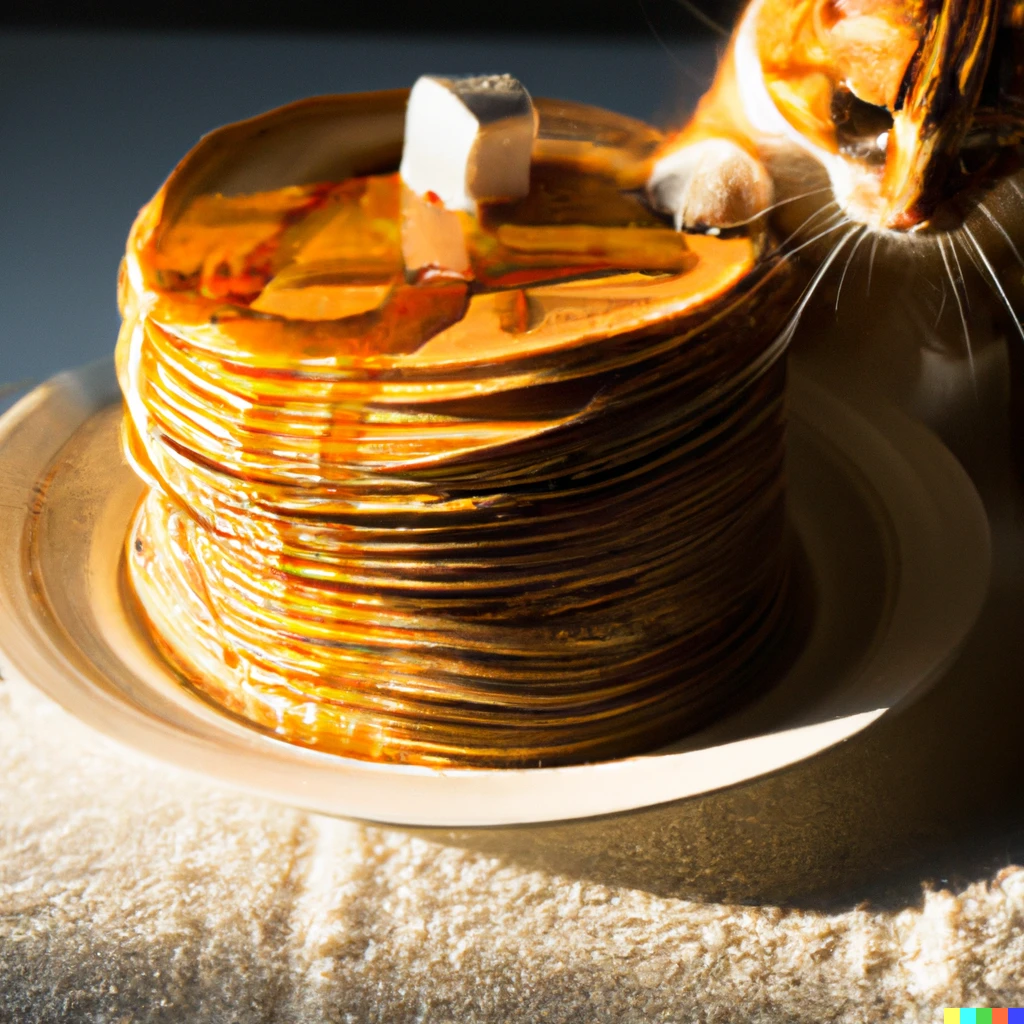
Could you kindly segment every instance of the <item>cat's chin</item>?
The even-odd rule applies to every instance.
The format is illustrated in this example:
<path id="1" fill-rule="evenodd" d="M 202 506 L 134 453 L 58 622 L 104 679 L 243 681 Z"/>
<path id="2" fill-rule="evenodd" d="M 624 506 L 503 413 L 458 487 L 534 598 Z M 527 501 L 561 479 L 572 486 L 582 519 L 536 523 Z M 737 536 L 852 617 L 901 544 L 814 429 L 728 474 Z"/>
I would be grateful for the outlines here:
<path id="1" fill-rule="evenodd" d="M 880 182 L 876 175 L 863 173 L 859 168 L 849 166 L 840 161 L 833 161 L 837 169 L 829 168 L 834 200 L 850 222 L 866 226 L 871 232 L 891 232 L 892 211 L 890 203 L 882 193 Z"/>
<path id="2" fill-rule="evenodd" d="M 929 221 L 910 216 L 896 205 L 884 191 L 881 170 L 878 166 L 866 166 L 841 156 L 829 155 L 823 162 L 828 176 L 834 201 L 850 224 L 864 226 L 874 233 L 904 235 L 929 230 Z"/>

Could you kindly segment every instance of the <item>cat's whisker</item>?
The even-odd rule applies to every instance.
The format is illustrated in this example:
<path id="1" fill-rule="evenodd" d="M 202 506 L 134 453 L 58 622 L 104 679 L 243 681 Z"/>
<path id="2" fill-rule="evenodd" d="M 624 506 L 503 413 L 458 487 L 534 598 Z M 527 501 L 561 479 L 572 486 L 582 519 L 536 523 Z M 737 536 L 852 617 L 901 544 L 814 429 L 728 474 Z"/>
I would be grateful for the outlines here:
<path id="1" fill-rule="evenodd" d="M 935 320 L 935 327 L 937 328 L 940 322 L 948 301 L 948 290 L 945 279 L 941 279 L 941 300 Z"/>
<path id="2" fill-rule="evenodd" d="M 961 240 L 961 245 L 965 254 L 978 274 L 983 277 L 985 276 L 985 271 L 974 252 L 972 247 L 968 245 L 965 241 Z"/>
<path id="3" fill-rule="evenodd" d="M 1014 256 L 1022 268 L 1024 268 L 1024 259 L 1009 234 L 1003 226 L 985 205 L 984 203 L 979 202 L 978 207 L 986 217 L 1000 233 L 1006 241 Z"/>
<path id="4" fill-rule="evenodd" d="M 997 275 L 994 268 L 973 233 L 968 226 L 964 225 L 961 229 L 972 244 L 987 273 L 985 275 L 993 289 L 1000 299 L 1020 336 L 1024 341 L 1024 328 Z"/>
<path id="5" fill-rule="evenodd" d="M 784 251 L 786 246 L 801 234 L 811 223 L 822 215 L 828 213 L 830 217 L 842 216 L 842 212 L 833 204 L 831 208 L 831 214 L 829 205 L 822 206 L 811 214 L 795 229 L 790 234 L 785 240 L 777 244 L 769 255 L 774 255 L 779 252 Z"/>
<path id="6" fill-rule="evenodd" d="M 840 300 L 845 280 L 858 250 L 868 236 L 868 229 L 866 225 L 860 229 L 860 236 L 854 245 L 847 259 L 837 290 L 835 304 L 835 312 L 838 314 Z"/>
<path id="7" fill-rule="evenodd" d="M 782 333 L 783 344 L 788 344 L 795 333 L 803 313 L 819 284 L 847 243 L 858 231 L 859 227 L 852 227 L 836 244 L 826 258 L 818 268 L 803 292 L 793 315 Z M 837 224 L 829 230 L 835 230 L 842 225 Z"/>
<path id="8" fill-rule="evenodd" d="M 831 186 L 823 186 L 803 193 L 780 200 L 770 205 L 753 216 L 730 225 L 730 227 L 742 227 L 753 223 L 783 206 L 820 194 L 831 192 Z M 817 213 L 827 208 L 827 205 L 818 209 Z"/>
<path id="9" fill-rule="evenodd" d="M 953 289 L 959 312 L 963 331 L 964 343 L 968 361 L 973 389 L 976 397 L 978 396 L 977 378 L 975 367 L 969 326 L 965 308 L 964 301 L 969 302 L 966 283 L 957 257 L 954 237 L 950 236 L 949 240 L 950 252 L 956 263 L 959 280 L 954 279 L 951 265 L 945 249 L 945 240 L 940 236 L 938 240 L 945 268 Z M 963 290 L 964 302 L 961 298 L 961 287 Z"/>
<path id="10" fill-rule="evenodd" d="M 954 296 L 960 315 L 964 335 L 964 339 L 969 361 L 971 365 L 973 374 L 973 353 L 971 348 L 969 327 L 964 306 L 957 281 L 953 277 L 952 267 L 945 246 L 945 240 L 942 236 L 938 236 L 938 243 L 941 256 L 952 287 Z M 960 277 L 962 284 L 962 273 Z"/>
<path id="11" fill-rule="evenodd" d="M 843 213 L 839 212 L 833 216 L 835 222 L 810 238 L 803 242 L 795 248 L 784 253 L 784 258 L 788 260 L 801 251 L 832 232 L 849 223 L 849 219 Z"/>
<path id="12" fill-rule="evenodd" d="M 957 253 L 956 242 L 956 234 L 949 235 L 950 249 L 951 256 L 956 266 L 960 282 L 963 288 L 963 294 L 965 306 L 969 310 L 971 306 L 970 296 L 961 264 Z M 974 263 L 974 258 L 965 245 L 965 251 Z M 979 271 L 982 268 L 975 266 Z"/>
<path id="13" fill-rule="evenodd" d="M 881 235 L 875 233 L 873 239 L 869 260 L 867 285 L 866 294 L 870 297 L 873 275 L 873 270 Z"/>

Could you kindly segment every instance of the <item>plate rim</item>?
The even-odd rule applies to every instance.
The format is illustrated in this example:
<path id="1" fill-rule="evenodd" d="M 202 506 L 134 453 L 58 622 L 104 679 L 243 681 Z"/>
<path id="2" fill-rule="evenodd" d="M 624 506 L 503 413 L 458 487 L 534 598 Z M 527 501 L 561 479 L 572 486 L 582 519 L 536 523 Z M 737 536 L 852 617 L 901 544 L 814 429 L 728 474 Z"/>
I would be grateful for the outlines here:
<path id="1" fill-rule="evenodd" d="M 801 753 L 766 770 L 679 795 L 650 800 L 640 796 L 638 803 L 574 815 L 539 815 L 511 820 L 501 814 L 490 819 L 477 813 L 469 820 L 458 820 L 458 816 L 442 819 L 413 815 L 375 817 L 372 813 L 339 811 L 316 800 L 305 800 L 303 792 L 284 794 L 218 774 L 212 776 L 216 783 L 246 790 L 277 801 L 319 812 L 408 827 L 467 828 L 531 827 L 636 814 L 676 802 L 686 801 L 772 776 L 850 739 L 886 714 L 911 702 L 942 673 L 932 672 L 933 679 L 921 681 L 892 704 L 827 721 L 767 734 L 767 742 L 783 742 L 797 732 L 805 742 L 820 733 L 828 737 L 823 744 L 810 743 Z M 3 501 L 7 486 L 4 471 L 20 431 L 45 409 L 47 402 L 61 397 L 67 403 L 62 411 L 70 425 L 63 437 L 53 438 L 45 454 L 34 459 L 40 466 L 35 483 L 49 471 L 60 451 L 93 416 L 120 399 L 111 371 L 112 359 L 106 359 L 55 376 L 22 398 L 0 420 L 0 569 L 11 564 L 11 544 L 19 544 L 18 559 L 24 573 L 28 569 L 25 530 L 32 519 L 32 511 Z M 377 764 L 294 746 L 242 726 L 237 727 L 259 741 L 252 749 L 258 757 L 261 743 L 303 752 L 302 760 L 313 760 L 335 770 L 343 768 L 359 777 L 407 780 L 466 778 L 474 774 L 513 779 L 525 773 L 535 778 L 556 773 L 561 777 L 585 774 L 596 778 L 623 765 L 672 766 L 666 759 L 693 758 L 709 751 L 727 752 L 749 738 L 676 753 L 652 753 L 619 760 L 553 768 L 465 770 Z M 119 735 L 114 724 L 98 715 L 83 713 L 52 678 L 35 678 L 31 657 L 25 658 L 25 642 L 33 646 L 10 595 L 13 588 L 24 587 L 24 578 L 15 582 L 0 571 L 0 665 L 45 694 L 91 728 L 122 745 L 162 764 L 171 763 L 185 771 L 193 770 L 186 764 L 147 750 Z M 975 537 L 977 555 L 981 548 L 989 561 L 991 551 L 987 517 L 972 484 L 951 454 L 923 427 L 906 417 L 900 429 L 909 430 L 915 443 L 933 447 L 944 472 L 952 474 L 967 495 L 974 496 L 976 526 L 984 525 L 984 536 Z M 790 394 L 805 402 L 836 400 L 834 396 L 799 368 L 791 375 Z M 983 604 L 989 572 L 986 562 L 983 585 L 977 585 L 968 602 L 973 608 L 969 621 L 948 654 L 947 664 L 966 638 Z M 892 410 L 861 410 L 859 416 L 876 415 L 892 424 Z M 57 671 L 78 671 L 65 658 Z M 846 408 L 857 414 L 855 397 L 847 396 Z M 192 772 L 210 781 L 212 773 L 200 770 Z M 161 719 L 159 727 L 164 731 L 173 727 Z M 14 636 L 20 623 L 22 637 Z M 50 640 L 50 655 L 57 649 Z M 42 631 L 36 623 L 36 640 Z M 36 651 L 43 662 L 50 660 Z M 90 696 L 95 705 L 97 693 Z M 886 436 L 879 433 L 884 446 Z"/>

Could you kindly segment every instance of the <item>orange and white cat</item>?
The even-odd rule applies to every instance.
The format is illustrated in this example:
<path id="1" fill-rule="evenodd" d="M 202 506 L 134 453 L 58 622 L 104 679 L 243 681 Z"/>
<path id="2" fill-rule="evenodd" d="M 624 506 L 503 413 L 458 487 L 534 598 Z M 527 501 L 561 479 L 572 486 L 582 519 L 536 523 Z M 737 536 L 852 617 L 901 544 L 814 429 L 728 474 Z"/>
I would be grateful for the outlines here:
<path id="1" fill-rule="evenodd" d="M 651 161 L 647 186 L 650 201 L 685 230 L 718 233 L 770 216 L 783 247 L 807 269 L 808 287 L 794 321 L 795 350 L 927 423 L 974 471 L 1008 443 L 1009 363 L 1019 359 L 1024 380 L 1024 329 L 1018 312 L 1024 305 L 1024 1 L 1012 0 L 755 0 L 745 9 L 714 82 L 687 125 L 668 139 Z M 1020 435 L 1018 446 L 1024 449 L 1024 386 L 1018 388 Z"/>
<path id="2" fill-rule="evenodd" d="M 1000 150 L 1017 144 L 1023 100 L 1018 53 L 1022 4 L 984 0 L 753 0 L 741 19 L 715 81 L 688 125 L 655 156 L 648 187 L 656 204 L 677 217 L 682 227 L 725 227 L 767 208 L 782 163 L 799 153 L 814 160 L 827 172 L 834 198 L 850 219 L 880 230 L 907 231 L 925 225 L 947 197 L 985 169 Z"/>

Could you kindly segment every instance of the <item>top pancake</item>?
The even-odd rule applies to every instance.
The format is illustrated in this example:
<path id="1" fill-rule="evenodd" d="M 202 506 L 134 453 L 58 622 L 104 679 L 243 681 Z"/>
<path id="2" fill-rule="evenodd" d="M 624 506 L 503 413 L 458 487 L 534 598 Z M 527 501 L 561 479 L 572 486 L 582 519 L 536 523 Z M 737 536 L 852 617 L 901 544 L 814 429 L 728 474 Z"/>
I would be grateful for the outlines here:
<path id="1" fill-rule="evenodd" d="M 134 297 L 122 297 L 147 307 L 147 318 L 198 349 L 261 372 L 300 371 L 350 379 L 392 370 L 409 379 L 446 379 L 435 398 L 443 400 L 479 393 L 479 379 L 469 390 L 452 379 L 517 376 L 588 346 L 685 322 L 729 294 L 754 266 L 757 246 L 749 237 L 682 236 L 649 209 L 636 191 L 661 134 L 643 123 L 576 104 L 536 100 L 540 123 L 528 196 L 518 201 L 483 205 L 477 215 L 439 210 L 405 190 L 397 174 L 404 91 L 365 97 L 357 108 L 348 96 L 303 102 L 210 134 L 178 167 L 134 225 L 125 264 Z M 402 247 L 440 215 L 465 247 L 468 266 L 458 273 L 408 272 Z M 324 139 L 336 141 L 330 160 L 325 155 Z"/>

